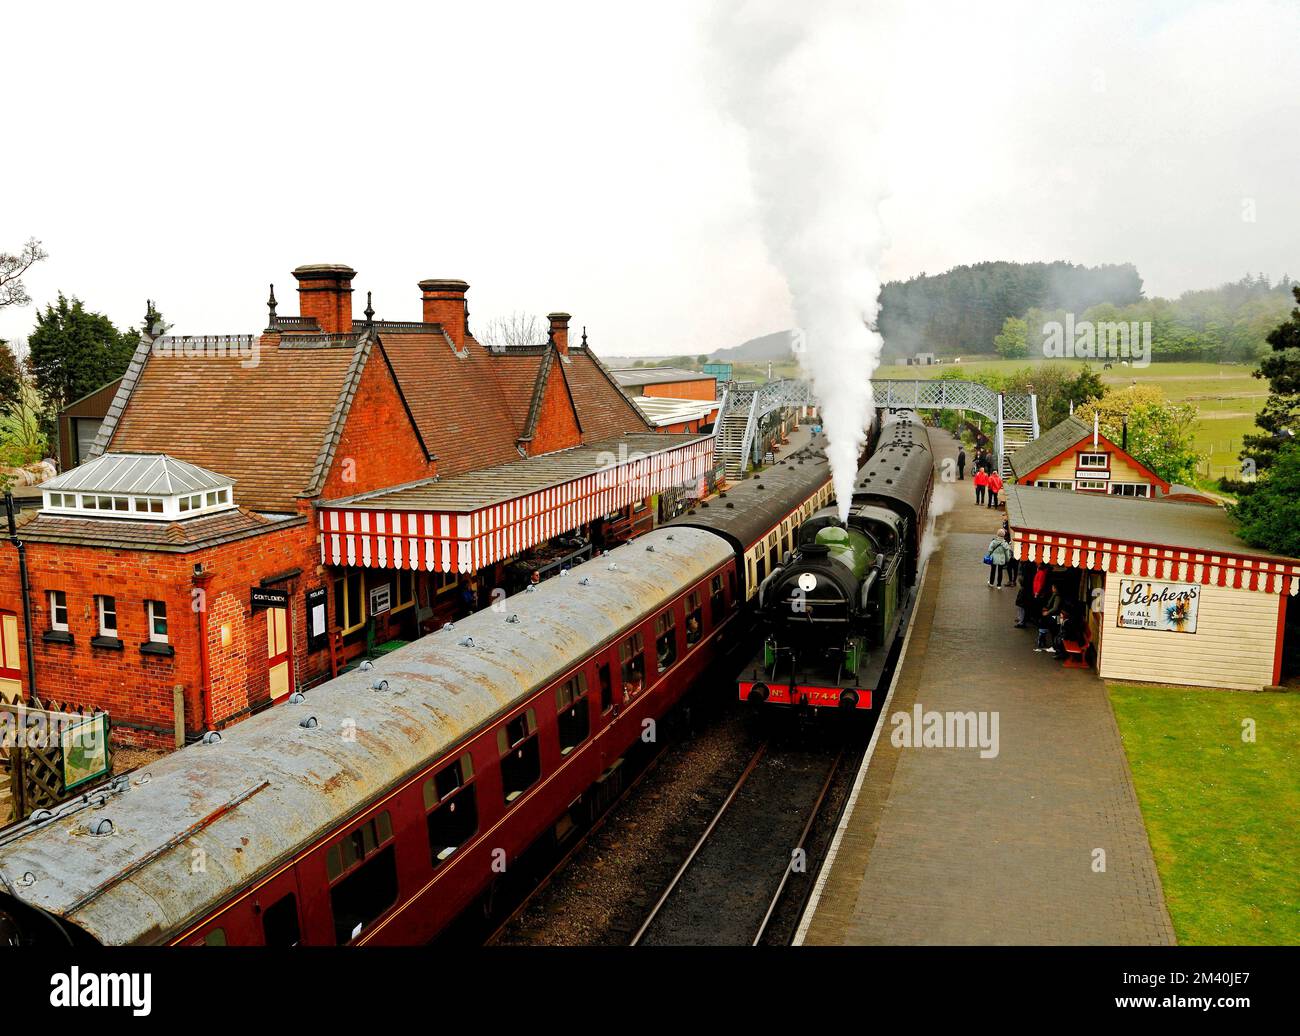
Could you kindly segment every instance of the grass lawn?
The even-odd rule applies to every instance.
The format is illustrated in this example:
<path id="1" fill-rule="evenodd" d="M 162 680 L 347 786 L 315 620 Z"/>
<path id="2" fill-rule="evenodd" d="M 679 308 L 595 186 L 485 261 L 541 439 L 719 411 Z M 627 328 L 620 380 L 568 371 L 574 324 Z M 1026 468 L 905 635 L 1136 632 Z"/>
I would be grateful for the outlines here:
<path id="1" fill-rule="evenodd" d="M 1190 690 L 1111 684 L 1109 692 L 1128 758 L 1172 921 L 1180 944 L 1300 944 L 1300 766 L 1300 695 Z M 1242 742 L 1243 719 L 1255 720 L 1255 743 Z"/>

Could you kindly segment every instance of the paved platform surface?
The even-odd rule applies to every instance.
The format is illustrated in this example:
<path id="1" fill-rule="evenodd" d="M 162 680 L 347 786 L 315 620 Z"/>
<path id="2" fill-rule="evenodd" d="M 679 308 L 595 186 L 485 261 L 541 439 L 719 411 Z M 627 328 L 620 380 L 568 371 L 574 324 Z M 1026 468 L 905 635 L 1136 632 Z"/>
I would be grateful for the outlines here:
<path id="1" fill-rule="evenodd" d="M 1064 670 L 1052 654 L 1033 653 L 1034 632 L 1014 629 L 1014 590 L 989 590 L 982 557 L 1003 513 L 976 507 L 970 480 L 936 486 L 938 505 L 952 508 L 937 520 L 938 546 L 930 561 L 907 650 L 870 764 L 804 932 L 804 944 L 1172 944 L 1174 937 L 1125 756 L 1103 682 L 1090 670 Z M 891 717 L 919 705 L 925 710 L 998 714 L 998 755 L 982 759 L 978 749 L 894 747 Z M 945 432 L 931 430 L 937 463 L 956 454 L 955 443 Z M 1104 851 L 1104 871 L 1094 870 L 1098 850 Z"/>

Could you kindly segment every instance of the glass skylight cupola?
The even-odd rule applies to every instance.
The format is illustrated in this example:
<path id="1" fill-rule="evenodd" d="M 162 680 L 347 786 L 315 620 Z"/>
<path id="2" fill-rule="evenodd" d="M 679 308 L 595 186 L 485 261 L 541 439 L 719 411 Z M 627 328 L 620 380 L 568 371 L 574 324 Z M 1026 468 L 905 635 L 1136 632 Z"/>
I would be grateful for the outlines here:
<path id="1" fill-rule="evenodd" d="M 107 453 L 42 483 L 44 513 L 82 517 L 123 518 L 171 522 L 234 509 L 233 479 L 164 454 Z"/>

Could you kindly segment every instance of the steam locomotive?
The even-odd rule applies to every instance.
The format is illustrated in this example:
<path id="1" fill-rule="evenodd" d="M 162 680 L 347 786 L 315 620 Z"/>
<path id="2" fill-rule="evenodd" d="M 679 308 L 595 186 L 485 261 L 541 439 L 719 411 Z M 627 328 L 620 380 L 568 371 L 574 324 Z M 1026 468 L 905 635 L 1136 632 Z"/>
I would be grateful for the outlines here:
<path id="1" fill-rule="evenodd" d="M 757 609 L 762 637 L 761 653 L 751 660 L 738 681 L 740 698 L 750 703 L 852 710 L 871 710 L 894 644 L 907 626 L 913 605 L 933 480 L 933 465 L 926 427 L 913 411 L 897 411 L 884 416 L 875 450 L 856 476 L 847 521 L 841 522 L 836 506 L 817 510 L 799 526 L 796 544 L 759 584 Z"/>

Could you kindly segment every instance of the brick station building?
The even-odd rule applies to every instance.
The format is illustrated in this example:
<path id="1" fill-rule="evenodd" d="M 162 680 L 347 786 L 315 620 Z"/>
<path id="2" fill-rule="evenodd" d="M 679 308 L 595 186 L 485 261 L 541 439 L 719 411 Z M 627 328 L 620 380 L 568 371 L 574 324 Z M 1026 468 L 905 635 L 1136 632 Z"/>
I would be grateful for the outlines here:
<path id="1" fill-rule="evenodd" d="M 492 350 L 477 342 L 469 327 L 465 281 L 421 280 L 419 320 L 395 321 L 352 317 L 352 268 L 332 265 L 297 268 L 300 316 L 279 316 L 272 288 L 268 327 L 259 335 L 145 339 L 129 366 L 85 463 L 43 486 L 44 508 L 21 515 L 37 695 L 107 709 L 119 740 L 169 746 L 178 728 L 191 740 L 325 678 L 347 658 L 422 634 L 539 574 L 545 577 L 653 525 L 657 493 L 701 481 L 713 466 L 710 435 L 656 433 L 586 344 L 569 342 L 569 315 L 553 312 L 547 342 Z M 10 543 L 0 549 L 0 696 L 30 694 L 19 551 Z"/>

